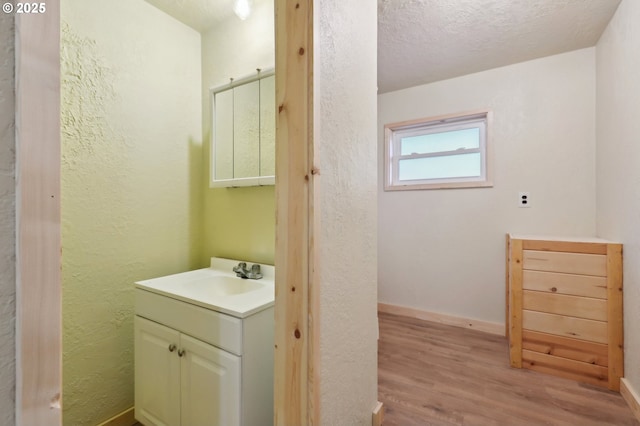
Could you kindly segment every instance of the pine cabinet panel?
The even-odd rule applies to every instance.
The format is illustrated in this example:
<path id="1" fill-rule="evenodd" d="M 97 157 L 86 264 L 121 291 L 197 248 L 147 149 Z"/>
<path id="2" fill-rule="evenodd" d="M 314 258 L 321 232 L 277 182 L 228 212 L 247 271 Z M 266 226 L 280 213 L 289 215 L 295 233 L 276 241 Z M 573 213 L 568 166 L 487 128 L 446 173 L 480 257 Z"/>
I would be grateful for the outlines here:
<path id="1" fill-rule="evenodd" d="M 607 299 L 607 281 L 606 277 L 602 277 L 550 272 L 527 270 L 523 270 L 523 289 L 528 290 L 558 294 L 572 295 L 579 296 L 602 299 Z"/>
<path id="2" fill-rule="evenodd" d="M 565 295 L 535 291 L 523 290 L 523 309 L 528 310 L 586 319 L 601 321 L 607 321 L 607 301 L 603 299 Z"/>
<path id="3" fill-rule="evenodd" d="M 606 276 L 606 256 L 593 254 L 579 253 L 573 253 L 546 251 L 523 250 L 523 269 L 527 270 L 542 271 L 576 274 L 591 276 Z"/>
<path id="4" fill-rule="evenodd" d="M 559 315 L 527 310 L 523 310 L 522 319 L 522 329 L 548 333 L 553 335 L 569 337 L 582 340 L 599 343 L 607 343 L 607 326 L 606 322 L 600 321 L 587 320 L 566 315 Z"/>
<path id="5" fill-rule="evenodd" d="M 606 387 L 618 391 L 623 373 L 622 273 L 622 244 L 593 238 L 564 240 L 552 238 L 520 237 L 507 235 L 507 332 L 509 336 L 511 367 L 525 368 Z"/>

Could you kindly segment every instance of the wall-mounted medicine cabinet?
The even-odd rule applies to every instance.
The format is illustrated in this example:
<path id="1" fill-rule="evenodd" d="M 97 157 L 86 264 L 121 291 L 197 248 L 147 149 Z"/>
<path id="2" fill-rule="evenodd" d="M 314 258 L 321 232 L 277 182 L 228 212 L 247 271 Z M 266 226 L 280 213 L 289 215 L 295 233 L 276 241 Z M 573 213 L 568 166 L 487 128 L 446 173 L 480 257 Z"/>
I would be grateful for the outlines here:
<path id="1" fill-rule="evenodd" d="M 275 184 L 275 76 L 273 70 L 263 71 L 259 70 L 256 75 L 238 80 L 233 80 L 227 84 L 211 89 L 212 114 L 210 187 L 230 187 L 271 185 Z"/>

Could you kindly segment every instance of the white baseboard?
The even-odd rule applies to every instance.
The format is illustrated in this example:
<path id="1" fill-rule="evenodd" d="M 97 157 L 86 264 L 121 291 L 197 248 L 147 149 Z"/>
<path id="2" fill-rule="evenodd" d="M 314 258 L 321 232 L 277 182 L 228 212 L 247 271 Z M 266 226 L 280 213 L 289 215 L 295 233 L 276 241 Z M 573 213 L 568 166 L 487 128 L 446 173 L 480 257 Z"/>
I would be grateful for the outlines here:
<path id="1" fill-rule="evenodd" d="M 97 426 L 133 426 L 136 422 L 134 415 L 134 407 L 132 407 L 102 423 Z"/>
<path id="2" fill-rule="evenodd" d="M 471 319 L 426 311 L 407 307 L 382 303 L 378 303 L 378 311 L 380 312 L 404 316 L 442 324 L 471 329 L 491 334 L 505 336 L 505 328 L 504 324 Z"/>
<path id="3" fill-rule="evenodd" d="M 640 421 L 640 395 L 632 388 L 630 384 L 625 378 L 620 378 L 620 393 L 631 409 L 638 421 Z"/>

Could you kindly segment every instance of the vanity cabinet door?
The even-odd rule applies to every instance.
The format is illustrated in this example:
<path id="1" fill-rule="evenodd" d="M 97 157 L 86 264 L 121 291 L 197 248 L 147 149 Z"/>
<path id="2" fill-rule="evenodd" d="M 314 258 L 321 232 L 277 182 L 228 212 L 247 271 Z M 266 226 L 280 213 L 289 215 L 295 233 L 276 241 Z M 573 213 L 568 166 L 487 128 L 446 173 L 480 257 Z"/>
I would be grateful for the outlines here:
<path id="1" fill-rule="evenodd" d="M 181 357 L 182 425 L 240 426 L 240 410 L 241 358 L 206 343 L 183 334 L 180 338 Z"/>
<path id="2" fill-rule="evenodd" d="M 174 426 L 180 424 L 180 358 L 177 354 L 180 341 L 180 333 L 172 329 L 145 319 L 139 316 L 135 316 L 134 324 L 135 342 L 135 418 L 146 426 Z"/>

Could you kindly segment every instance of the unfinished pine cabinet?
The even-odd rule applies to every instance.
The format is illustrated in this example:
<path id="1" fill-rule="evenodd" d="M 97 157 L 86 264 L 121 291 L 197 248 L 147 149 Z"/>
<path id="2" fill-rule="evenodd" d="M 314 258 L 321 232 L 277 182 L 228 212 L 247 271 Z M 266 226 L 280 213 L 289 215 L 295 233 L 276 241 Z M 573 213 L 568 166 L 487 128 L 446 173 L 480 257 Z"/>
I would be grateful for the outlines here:
<path id="1" fill-rule="evenodd" d="M 522 237 L 507 235 L 508 261 L 507 300 L 507 316 L 511 367 L 524 368 L 602 386 L 618 392 L 623 368 L 622 244 L 598 239 L 563 239 Z"/>

